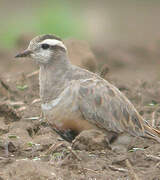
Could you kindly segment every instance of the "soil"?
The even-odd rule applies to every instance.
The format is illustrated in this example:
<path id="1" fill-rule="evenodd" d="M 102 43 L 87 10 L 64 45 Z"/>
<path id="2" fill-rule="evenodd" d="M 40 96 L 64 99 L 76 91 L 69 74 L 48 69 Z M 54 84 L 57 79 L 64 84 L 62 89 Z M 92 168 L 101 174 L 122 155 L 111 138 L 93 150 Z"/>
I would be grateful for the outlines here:
<path id="1" fill-rule="evenodd" d="M 133 179 L 156 180 L 160 179 L 160 144 L 151 140 L 142 138 L 135 138 L 129 147 L 127 152 L 115 151 L 111 150 L 108 145 L 104 141 L 104 135 L 94 134 L 94 141 L 88 132 L 83 133 L 88 140 L 83 146 L 79 144 L 81 140 L 85 142 L 84 137 L 78 137 L 79 141 L 72 144 L 65 141 L 45 123 L 42 116 L 40 106 L 38 76 L 38 66 L 28 59 L 22 60 L 15 60 L 14 55 L 21 49 L 20 47 L 10 51 L 0 50 L 0 180 L 76 180 L 128 180 Z M 117 86 L 131 101 L 140 113 L 149 123 L 157 128 L 160 128 L 160 92 L 159 55 L 157 46 L 149 47 L 125 47 L 111 45 L 113 46 L 104 51 L 99 48 L 93 48 L 97 58 L 97 73 L 101 74 L 102 67 L 107 67 L 107 71 L 102 76 Z M 74 55 L 74 62 L 76 65 L 76 52 Z M 79 52 L 77 58 L 79 64 Z M 88 58 L 95 57 L 91 55 Z M 92 54 L 90 52 L 85 54 Z"/>

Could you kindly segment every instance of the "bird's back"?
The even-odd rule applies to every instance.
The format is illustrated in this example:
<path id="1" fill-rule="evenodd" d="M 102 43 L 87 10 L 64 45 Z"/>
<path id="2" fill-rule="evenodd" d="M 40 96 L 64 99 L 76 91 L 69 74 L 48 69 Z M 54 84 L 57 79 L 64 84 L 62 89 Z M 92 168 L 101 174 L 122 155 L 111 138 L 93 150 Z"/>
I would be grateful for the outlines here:
<path id="1" fill-rule="evenodd" d="M 96 74 L 75 66 L 72 66 L 72 76 L 70 76 L 70 82 L 72 82 L 70 86 L 70 94 L 74 94 L 75 98 L 77 101 L 78 107 L 84 119 L 95 125 L 100 128 L 105 129 L 112 132 L 121 133 L 126 132 L 134 136 L 140 136 L 155 137 L 159 135 L 159 131 L 155 131 L 154 128 L 149 127 L 145 122 L 142 117 L 137 111 L 131 102 L 125 97 L 123 93 L 119 91 L 116 87 L 100 77 Z"/>

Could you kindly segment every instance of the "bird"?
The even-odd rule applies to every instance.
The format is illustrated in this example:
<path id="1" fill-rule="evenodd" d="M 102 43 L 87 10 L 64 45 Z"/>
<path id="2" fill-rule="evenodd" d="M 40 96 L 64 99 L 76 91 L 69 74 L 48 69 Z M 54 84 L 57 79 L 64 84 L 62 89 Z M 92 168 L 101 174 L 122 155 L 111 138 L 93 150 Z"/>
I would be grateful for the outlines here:
<path id="1" fill-rule="evenodd" d="M 153 139 L 160 142 L 160 132 L 158 129 L 154 128 L 147 123 L 128 99 L 121 91 L 109 82 L 98 75 L 87 70 L 71 64 L 71 63 L 68 57 L 67 49 L 61 38 L 51 34 L 46 34 L 37 36 L 31 40 L 27 49 L 19 53 L 14 57 L 19 58 L 28 57 L 35 60 L 40 67 L 39 76 L 40 94 L 41 102 L 41 108 L 47 122 L 52 126 L 54 130 L 66 140 L 72 142 L 75 137 L 85 130 L 98 130 L 104 132 L 107 136 L 109 143 L 121 142 L 124 136 L 131 137 L 145 137 Z"/>

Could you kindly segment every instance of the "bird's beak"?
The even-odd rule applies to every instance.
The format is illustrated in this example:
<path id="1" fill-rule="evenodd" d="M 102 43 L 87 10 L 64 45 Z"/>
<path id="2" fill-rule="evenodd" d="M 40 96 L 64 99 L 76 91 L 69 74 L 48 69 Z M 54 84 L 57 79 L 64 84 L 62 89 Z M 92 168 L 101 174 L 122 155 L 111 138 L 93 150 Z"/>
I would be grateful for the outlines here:
<path id="1" fill-rule="evenodd" d="M 17 54 L 15 57 L 16 58 L 23 57 L 27 57 L 31 55 L 32 53 L 32 51 L 27 49 L 26 50 L 22 52 Z"/>

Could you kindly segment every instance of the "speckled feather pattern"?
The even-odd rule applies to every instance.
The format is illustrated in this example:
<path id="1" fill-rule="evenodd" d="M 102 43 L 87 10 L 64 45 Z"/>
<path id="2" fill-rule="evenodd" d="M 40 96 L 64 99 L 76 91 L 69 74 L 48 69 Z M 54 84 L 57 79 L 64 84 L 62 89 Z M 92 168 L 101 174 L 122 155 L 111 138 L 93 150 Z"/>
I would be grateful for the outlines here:
<path id="1" fill-rule="evenodd" d="M 46 39 L 55 39 L 61 42 L 61 39 L 56 37 L 53 35 L 43 35 L 37 37 L 32 40 L 28 48 L 28 49 L 32 51 L 32 58 L 39 62 L 40 68 L 39 80 L 40 86 L 40 96 L 42 100 L 42 110 L 45 115 L 48 122 L 56 126 L 61 131 L 68 129 L 81 132 L 82 130 L 95 128 L 103 130 L 103 131 L 121 135 L 127 133 L 132 136 L 146 136 L 155 139 L 160 142 L 160 132 L 152 127 L 148 126 L 132 104 L 118 89 L 107 81 L 95 74 L 71 64 L 68 58 L 66 49 L 61 47 L 54 46 L 50 49 L 44 50 L 40 47 L 40 42 Z"/>
<path id="2" fill-rule="evenodd" d="M 43 110 L 47 116 L 47 117 L 51 124 L 53 122 L 60 126 L 60 121 L 67 119 L 74 119 L 74 121 L 78 120 L 82 118 L 94 125 L 96 127 L 120 134 L 126 132 L 134 136 L 139 136 L 156 137 L 157 140 L 157 134 L 153 129 L 148 130 L 143 119 L 134 107 L 126 97 L 114 86 L 108 82 L 97 75 L 92 73 L 88 71 L 72 65 L 69 65 L 69 70 L 61 76 L 59 81 L 57 81 L 56 75 L 52 76 L 52 87 L 55 87 L 51 94 L 54 100 L 49 102 L 51 106 L 46 112 L 44 108 Z M 53 86 L 55 81 L 56 81 L 57 86 Z M 145 132 L 150 131 L 150 134 Z M 43 84 L 40 85 L 43 86 Z"/>

